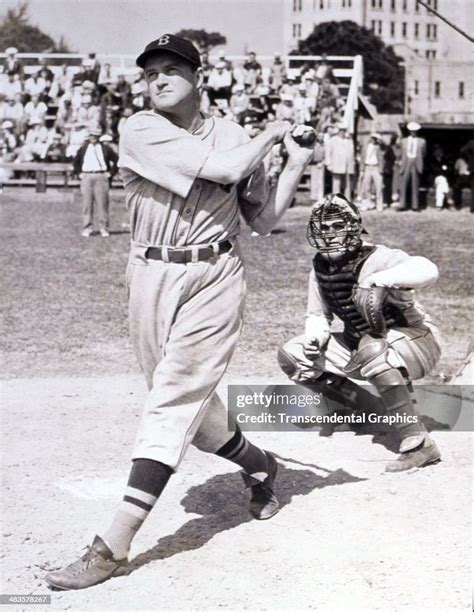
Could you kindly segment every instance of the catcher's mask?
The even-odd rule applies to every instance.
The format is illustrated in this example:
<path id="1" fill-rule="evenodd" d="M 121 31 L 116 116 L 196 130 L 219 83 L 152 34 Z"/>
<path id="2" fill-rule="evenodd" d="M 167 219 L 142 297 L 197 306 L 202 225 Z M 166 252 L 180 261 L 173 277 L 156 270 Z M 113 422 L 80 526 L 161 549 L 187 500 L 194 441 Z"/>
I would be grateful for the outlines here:
<path id="1" fill-rule="evenodd" d="M 333 263 L 341 262 L 357 252 L 362 244 L 361 234 L 366 233 L 362 226 L 362 221 L 358 208 L 346 199 L 344 195 L 338 193 L 327 196 L 313 205 L 307 229 L 307 239 L 311 246 L 317 249 L 322 257 Z"/>

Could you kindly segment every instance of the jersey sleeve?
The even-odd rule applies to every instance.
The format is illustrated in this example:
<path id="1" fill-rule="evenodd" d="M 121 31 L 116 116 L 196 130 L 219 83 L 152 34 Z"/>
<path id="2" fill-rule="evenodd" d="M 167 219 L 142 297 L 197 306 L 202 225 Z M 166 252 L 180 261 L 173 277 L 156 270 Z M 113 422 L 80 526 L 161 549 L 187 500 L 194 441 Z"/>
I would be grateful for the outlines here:
<path id="1" fill-rule="evenodd" d="M 270 198 L 270 188 L 266 176 L 263 162 L 253 174 L 238 185 L 238 197 L 239 207 L 246 223 L 251 223 L 264 209 L 268 203 Z"/>
<path id="2" fill-rule="evenodd" d="M 120 140 L 120 146 L 119 167 L 128 169 L 150 181 L 170 191 L 183 198 L 187 197 L 193 183 L 198 176 L 213 147 L 208 143 L 192 135 L 155 113 L 145 111 L 129 118 L 124 125 Z"/>

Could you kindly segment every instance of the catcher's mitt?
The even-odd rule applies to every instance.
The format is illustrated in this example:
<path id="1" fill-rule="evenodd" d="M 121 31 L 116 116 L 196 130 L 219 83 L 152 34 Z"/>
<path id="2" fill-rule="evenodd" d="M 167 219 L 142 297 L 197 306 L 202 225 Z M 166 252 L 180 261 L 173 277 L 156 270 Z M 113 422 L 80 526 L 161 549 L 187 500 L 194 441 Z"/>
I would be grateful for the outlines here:
<path id="1" fill-rule="evenodd" d="M 387 296 L 388 288 L 374 285 L 368 288 L 355 287 L 353 291 L 352 298 L 360 313 L 371 327 L 371 331 L 379 335 L 384 335 L 386 331 L 386 322 L 383 313 L 383 306 Z"/>

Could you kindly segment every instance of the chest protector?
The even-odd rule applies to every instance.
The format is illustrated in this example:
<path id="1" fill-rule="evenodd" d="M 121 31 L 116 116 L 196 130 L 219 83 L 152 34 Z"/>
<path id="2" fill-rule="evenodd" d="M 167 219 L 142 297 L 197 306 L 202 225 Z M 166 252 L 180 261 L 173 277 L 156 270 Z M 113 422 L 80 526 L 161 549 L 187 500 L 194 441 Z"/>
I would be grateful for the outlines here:
<path id="1" fill-rule="evenodd" d="M 370 255 L 375 251 L 376 246 L 362 246 L 357 256 L 337 267 L 332 265 L 317 254 L 313 260 L 315 274 L 323 298 L 332 313 L 340 319 L 344 325 L 343 336 L 349 348 L 353 349 L 357 348 L 360 338 L 370 332 L 370 326 L 359 312 L 352 299 L 353 287 L 358 284 L 358 280 L 361 268 Z M 402 312 L 392 304 L 385 304 L 383 308 L 383 314 L 388 327 L 402 325 L 406 322 Z"/>

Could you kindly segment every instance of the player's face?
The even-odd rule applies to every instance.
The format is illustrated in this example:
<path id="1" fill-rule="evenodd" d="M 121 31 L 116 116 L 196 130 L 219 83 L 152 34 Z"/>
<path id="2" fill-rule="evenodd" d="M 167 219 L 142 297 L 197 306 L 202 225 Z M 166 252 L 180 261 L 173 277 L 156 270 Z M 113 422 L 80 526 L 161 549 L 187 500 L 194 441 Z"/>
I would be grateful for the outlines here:
<path id="1" fill-rule="evenodd" d="M 164 112 L 171 112 L 179 105 L 190 100 L 196 95 L 196 91 L 199 86 L 200 72 L 196 70 L 187 62 L 175 54 L 163 52 L 150 57 L 146 62 L 144 70 L 151 101 L 156 110 Z"/>

